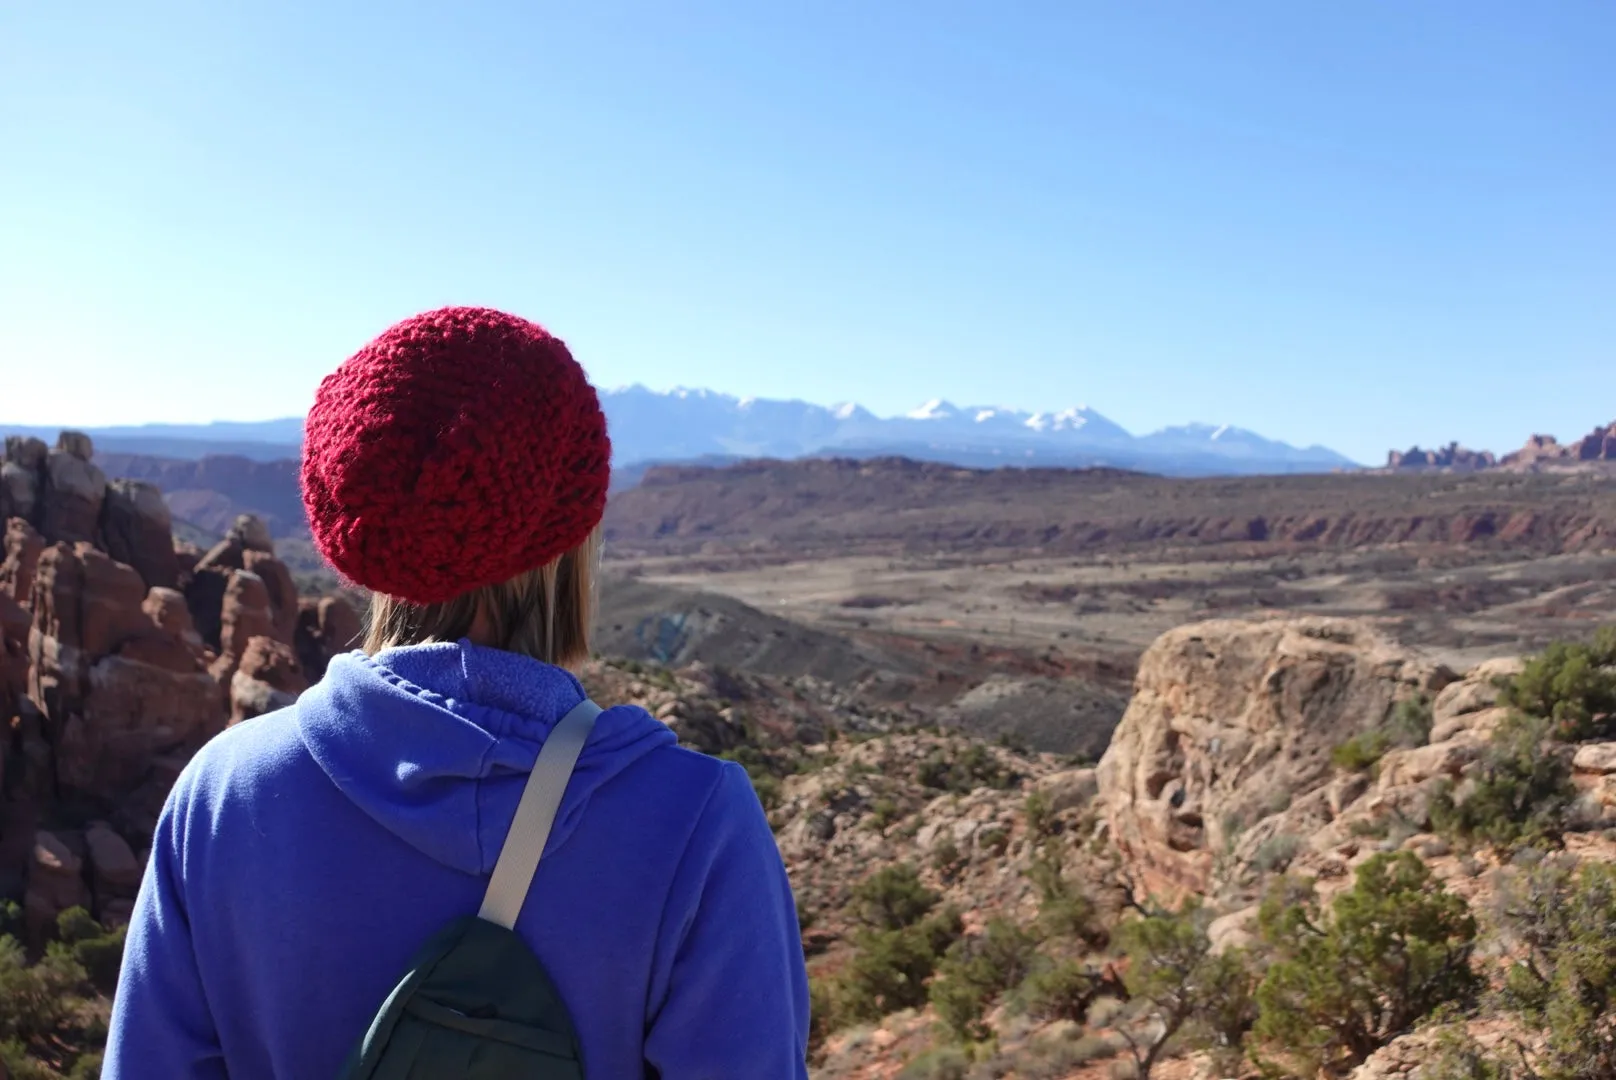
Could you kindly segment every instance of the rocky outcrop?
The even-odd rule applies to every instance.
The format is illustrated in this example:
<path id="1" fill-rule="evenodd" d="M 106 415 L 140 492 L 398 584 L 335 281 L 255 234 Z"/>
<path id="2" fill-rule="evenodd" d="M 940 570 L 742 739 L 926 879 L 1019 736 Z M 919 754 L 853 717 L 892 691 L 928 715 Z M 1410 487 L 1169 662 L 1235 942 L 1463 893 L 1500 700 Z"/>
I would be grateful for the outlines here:
<path id="1" fill-rule="evenodd" d="M 41 831 L 35 835 L 23 904 L 24 921 L 30 937 L 36 940 L 43 938 L 55 924 L 58 915 L 73 907 L 89 908 L 91 899 L 88 885 L 83 875 L 83 859 L 59 836 L 51 832 Z"/>
<path id="2" fill-rule="evenodd" d="M 1393 470 L 1431 469 L 1457 471 L 1474 471 L 1496 467 L 1497 459 L 1491 452 L 1469 450 L 1454 442 L 1438 449 L 1426 450 L 1415 447 L 1403 452 L 1393 451 L 1388 454 L 1387 468 Z"/>
<path id="3" fill-rule="evenodd" d="M 73 543 L 95 541 L 98 535 L 100 519 L 107 488 L 107 477 L 93 461 L 93 448 L 88 436 L 64 431 L 56 449 L 49 451 L 45 465 L 39 514 L 41 531 L 48 539 Z"/>
<path id="4" fill-rule="evenodd" d="M 1547 468 L 1574 466 L 1580 463 L 1616 462 L 1616 422 L 1599 428 L 1573 443 L 1561 445 L 1552 435 L 1534 435 L 1521 450 L 1505 456 L 1501 463 L 1505 467 L 1525 471 Z"/>
<path id="5" fill-rule="evenodd" d="M 160 491 L 153 485 L 126 479 L 115 479 L 108 484 L 101 522 L 105 550 L 112 558 L 130 565 L 140 574 L 148 588 L 176 588 L 179 578 L 179 564 L 174 547 L 170 514 Z"/>
<path id="6" fill-rule="evenodd" d="M 19 518 L 12 518 L 5 523 L 3 561 L 0 561 L 0 591 L 21 604 L 30 600 L 39 558 L 45 548 L 44 540 L 28 522 Z"/>
<path id="7" fill-rule="evenodd" d="M 5 443 L 4 459 L 0 463 L 0 513 L 8 520 L 13 517 L 32 522 L 37 520 L 40 502 L 42 474 L 49 450 L 44 442 L 33 437 L 7 436 Z"/>
<path id="8" fill-rule="evenodd" d="M 1521 449 L 1497 458 L 1491 452 L 1467 450 L 1456 443 L 1434 450 L 1422 450 L 1417 447 L 1405 452 L 1392 451 L 1388 455 L 1386 471 L 1414 471 L 1419 470 L 1469 472 L 1498 468 L 1509 472 L 1543 472 L 1584 471 L 1616 462 L 1616 422 L 1607 426 L 1597 427 L 1589 434 L 1569 444 L 1561 444 L 1553 435 L 1533 434 Z"/>
<path id="9" fill-rule="evenodd" d="M 230 680 L 231 725 L 291 705 L 308 684 L 294 649 L 285 643 L 266 636 L 256 636 L 250 639 L 241 661 Z"/>
<path id="10" fill-rule="evenodd" d="M 220 620 L 220 653 L 211 670 L 216 678 L 227 682 L 239 665 L 254 637 L 275 637 L 269 590 L 264 580 L 255 573 L 247 570 L 238 570 L 231 573 L 223 596 Z"/>
<path id="11" fill-rule="evenodd" d="M 191 753 L 230 723 L 292 702 L 307 685 L 299 649 L 322 671 L 330 656 L 357 634 L 357 620 L 346 604 L 309 601 L 308 631 L 300 634 L 303 606 L 261 520 L 238 517 L 225 541 L 206 554 L 173 542 L 165 500 L 150 484 L 104 478 L 93 463 L 89 439 L 65 432 L 54 450 L 35 440 L 8 439 L 0 503 L 7 515 L 0 561 L 0 720 L 10 734 L 0 742 L 0 893 L 22 901 L 28 930 L 36 945 L 66 907 L 87 906 L 104 922 L 126 921 L 142 874 L 137 851 L 148 846 L 165 797 Z M 91 819 L 86 827 L 56 827 Z"/>
<path id="12" fill-rule="evenodd" d="M 1099 799 L 1112 838 L 1140 888 L 1168 899 L 1209 891 L 1216 861 L 1227 852 L 1237 862 L 1250 863 L 1264 844 L 1300 844 L 1363 793 L 1366 783 L 1354 778 L 1341 790 L 1331 760 L 1332 749 L 1351 736 L 1383 724 L 1399 700 L 1437 693 L 1455 680 L 1455 674 L 1385 639 L 1364 623 L 1316 618 L 1265 621 L 1219 621 L 1186 626 L 1167 633 L 1142 656 L 1135 696 L 1098 768 Z"/>
<path id="13" fill-rule="evenodd" d="M 294 642 L 299 661 L 310 680 L 315 681 L 323 677 L 328 659 L 340 653 L 359 647 L 363 626 L 353 607 L 341 596 L 315 598 L 300 600 Z"/>

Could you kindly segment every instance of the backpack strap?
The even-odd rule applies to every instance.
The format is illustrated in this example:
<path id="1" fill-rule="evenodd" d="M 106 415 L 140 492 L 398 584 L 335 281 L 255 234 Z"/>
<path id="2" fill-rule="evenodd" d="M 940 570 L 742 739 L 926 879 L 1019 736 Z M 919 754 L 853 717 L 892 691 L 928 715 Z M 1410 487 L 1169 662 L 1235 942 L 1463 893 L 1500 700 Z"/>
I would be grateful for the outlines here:
<path id="1" fill-rule="evenodd" d="M 568 782 L 597 716 L 604 710 L 587 698 L 559 720 L 542 746 L 520 800 L 488 886 L 478 918 L 512 929 L 522 908 L 546 844 Z"/>

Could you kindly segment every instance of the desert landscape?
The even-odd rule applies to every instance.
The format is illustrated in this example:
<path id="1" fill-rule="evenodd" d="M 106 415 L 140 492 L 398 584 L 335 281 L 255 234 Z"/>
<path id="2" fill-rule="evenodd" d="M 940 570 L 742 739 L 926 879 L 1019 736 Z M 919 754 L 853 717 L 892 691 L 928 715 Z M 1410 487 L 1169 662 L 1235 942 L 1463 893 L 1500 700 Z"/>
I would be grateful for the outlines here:
<path id="1" fill-rule="evenodd" d="M 795 887 L 815 991 L 814 1075 L 830 1080 L 1101 1077 L 1386 1076 L 1439 1067 L 1471 1075 L 1602 1076 L 1506 991 L 1524 949 L 1553 972 L 1575 928 L 1530 927 L 1523 895 L 1616 915 L 1594 872 L 1616 858 L 1616 641 L 1598 634 L 1616 599 L 1616 478 L 1603 467 L 1169 479 L 1111 469 L 987 469 L 880 457 L 652 467 L 610 501 L 597 656 L 583 676 L 598 699 L 642 703 L 694 748 L 744 763 L 772 822 Z M 291 703 L 357 635 L 363 599 L 318 564 L 297 507 L 294 463 L 100 456 L 88 436 L 64 431 L 55 443 L 9 438 L 0 503 L 7 525 L 0 585 L 6 664 L 0 710 L 8 718 L 0 863 L 12 944 L 0 964 L 0 1061 L 16 1076 L 93 1076 L 123 926 L 162 798 L 190 753 L 223 728 Z M 1418 956 L 1362 956 L 1342 920 L 1428 896 Z M 1323 947 L 1362 984 L 1352 1002 L 1321 1003 L 1296 964 Z M 1400 992 L 1374 964 L 1417 962 L 1425 983 Z M 1596 1011 L 1576 1036 L 1609 1040 L 1616 1015 Z M 1352 1030 L 1331 1028 L 1323 1008 L 1351 1011 Z"/>

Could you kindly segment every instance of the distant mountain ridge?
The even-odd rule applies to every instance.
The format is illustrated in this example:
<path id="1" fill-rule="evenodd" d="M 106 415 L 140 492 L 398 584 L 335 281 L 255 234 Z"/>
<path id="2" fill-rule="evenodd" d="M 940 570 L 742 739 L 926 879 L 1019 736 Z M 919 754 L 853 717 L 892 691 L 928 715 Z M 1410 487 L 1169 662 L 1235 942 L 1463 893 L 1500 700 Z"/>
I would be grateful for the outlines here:
<path id="1" fill-rule="evenodd" d="M 1170 475 L 1323 472 L 1360 467 L 1345 456 L 1322 446 L 1300 448 L 1227 425 L 1188 424 L 1137 437 L 1090 407 L 1038 411 L 988 406 L 961 407 L 937 398 L 900 417 L 881 417 L 854 403 L 824 406 L 804 402 L 740 397 L 704 390 L 656 391 L 637 385 L 600 393 L 613 436 L 615 465 L 632 471 L 647 463 L 702 459 L 902 456 L 975 467 L 1005 464 L 1072 467 L 1109 466 Z M 103 451 L 193 459 L 212 454 L 231 454 L 261 461 L 297 457 L 302 431 L 300 418 L 261 421 L 85 428 Z M 0 425 L 0 432 L 54 438 L 57 428 Z"/>

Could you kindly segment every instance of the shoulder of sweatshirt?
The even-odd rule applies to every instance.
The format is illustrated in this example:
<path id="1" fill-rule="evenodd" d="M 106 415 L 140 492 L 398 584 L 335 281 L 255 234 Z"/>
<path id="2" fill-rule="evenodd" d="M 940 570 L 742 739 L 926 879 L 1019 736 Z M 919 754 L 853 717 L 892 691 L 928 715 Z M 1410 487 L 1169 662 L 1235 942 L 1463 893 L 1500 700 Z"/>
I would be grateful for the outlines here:
<path id="1" fill-rule="evenodd" d="M 295 707 L 288 707 L 235 724 L 210 739 L 197 751 L 179 774 L 169 799 L 171 806 L 192 806 L 199 802 L 210 803 L 229 792 L 241 793 L 283 777 L 290 768 L 315 765 L 303 744 L 296 722 Z"/>

